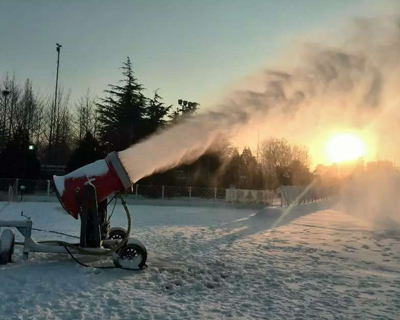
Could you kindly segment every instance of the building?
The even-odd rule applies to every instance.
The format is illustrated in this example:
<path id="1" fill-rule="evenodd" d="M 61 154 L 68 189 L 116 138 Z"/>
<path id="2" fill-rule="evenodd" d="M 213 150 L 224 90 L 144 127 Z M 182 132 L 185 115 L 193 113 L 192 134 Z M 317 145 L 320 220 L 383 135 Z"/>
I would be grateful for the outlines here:
<path id="1" fill-rule="evenodd" d="M 392 172 L 397 171 L 392 161 L 384 160 L 373 161 L 365 163 L 364 158 L 357 159 L 359 160 L 329 165 L 325 165 L 321 164 L 317 165 L 315 172 L 320 178 L 321 183 L 329 185 L 356 174 L 359 175 L 361 174 L 381 172 Z"/>
<path id="2" fill-rule="evenodd" d="M 368 162 L 366 166 L 366 172 L 370 173 L 381 172 L 388 172 L 396 170 L 392 161 L 384 160 L 378 160 L 380 161 L 376 161 Z"/>
<path id="3" fill-rule="evenodd" d="M 363 158 L 353 161 L 349 161 L 341 163 L 338 164 L 339 170 L 339 177 L 341 178 L 345 178 L 351 175 L 365 172 L 365 162 Z"/>

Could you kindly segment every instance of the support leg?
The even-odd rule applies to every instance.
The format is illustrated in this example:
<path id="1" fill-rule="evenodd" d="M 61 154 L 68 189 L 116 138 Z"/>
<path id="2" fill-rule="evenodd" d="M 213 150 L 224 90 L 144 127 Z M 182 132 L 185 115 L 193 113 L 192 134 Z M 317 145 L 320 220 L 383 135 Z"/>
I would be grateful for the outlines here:
<path id="1" fill-rule="evenodd" d="M 84 186 L 82 195 L 81 218 L 81 242 L 80 240 L 81 247 L 87 247 L 96 248 L 100 247 L 101 237 L 99 220 L 98 213 L 98 209 L 96 191 L 94 185 L 90 183 L 86 183 Z"/>

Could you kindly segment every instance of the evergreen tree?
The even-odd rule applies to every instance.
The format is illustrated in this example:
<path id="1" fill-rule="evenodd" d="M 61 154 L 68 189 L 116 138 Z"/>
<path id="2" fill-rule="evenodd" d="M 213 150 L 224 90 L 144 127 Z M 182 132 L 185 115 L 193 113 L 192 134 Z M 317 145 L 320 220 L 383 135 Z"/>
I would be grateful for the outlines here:
<path id="1" fill-rule="evenodd" d="M 104 91 L 109 95 L 98 103 L 99 123 L 99 130 L 101 141 L 109 146 L 109 151 L 115 150 L 118 151 L 126 148 L 135 143 L 146 135 L 146 99 L 142 93 L 144 89 L 142 85 L 138 83 L 137 79 L 134 74 L 129 56 L 123 64 L 122 69 L 124 78 L 121 85 L 109 85 L 109 89 Z"/>
<path id="2" fill-rule="evenodd" d="M 104 158 L 104 155 L 96 138 L 89 132 L 87 132 L 83 139 L 79 142 L 78 146 L 73 153 L 70 158 L 67 164 L 67 172 L 73 171 L 87 164 L 89 164 L 97 160 Z"/>
<path id="3" fill-rule="evenodd" d="M 40 176 L 41 166 L 39 161 L 37 158 L 36 148 L 30 148 L 29 134 L 24 130 L 18 129 L 14 134 L 13 139 L 9 141 L 4 149 L 0 154 L 0 178 L 13 178 L 34 179 L 38 179 Z"/>
<path id="4" fill-rule="evenodd" d="M 241 182 L 240 169 L 242 166 L 243 161 L 237 149 L 238 148 L 235 148 L 232 153 L 223 176 L 223 185 L 228 188 L 233 186 L 236 187 L 241 187 Z"/>
<path id="5" fill-rule="evenodd" d="M 156 89 L 153 99 L 149 100 L 149 103 L 146 111 L 148 123 L 148 133 L 150 134 L 154 132 L 158 129 L 162 127 L 166 124 L 166 117 L 171 109 L 172 105 L 166 106 L 162 101 L 162 97 L 158 93 Z"/>
<path id="6" fill-rule="evenodd" d="M 255 188 L 254 183 L 255 185 L 257 166 L 257 162 L 255 157 L 253 156 L 251 151 L 249 147 L 245 147 L 242 152 L 241 156 L 241 160 L 240 175 L 244 181 L 243 182 L 242 187 L 247 189 L 251 189 Z"/>
<path id="7" fill-rule="evenodd" d="M 182 115 L 191 115 L 195 113 L 198 110 L 199 104 L 195 102 L 188 102 L 186 103 L 184 102 L 181 109 Z"/>

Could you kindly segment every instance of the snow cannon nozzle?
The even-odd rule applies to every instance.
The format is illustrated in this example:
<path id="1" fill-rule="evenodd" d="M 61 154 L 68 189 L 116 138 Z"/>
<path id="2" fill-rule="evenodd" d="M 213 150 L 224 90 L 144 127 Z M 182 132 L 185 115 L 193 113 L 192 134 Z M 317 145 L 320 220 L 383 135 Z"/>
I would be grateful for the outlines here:
<path id="1" fill-rule="evenodd" d="M 99 160 L 82 167 L 63 176 L 53 176 L 53 179 L 57 195 L 60 202 L 66 211 L 77 220 L 80 206 L 79 201 L 79 193 L 83 190 L 83 186 L 89 182 L 95 186 L 97 203 L 99 203 L 111 195 L 119 191 L 124 191 L 131 187 L 131 181 L 125 169 L 116 152 L 109 153 L 105 159 Z"/>

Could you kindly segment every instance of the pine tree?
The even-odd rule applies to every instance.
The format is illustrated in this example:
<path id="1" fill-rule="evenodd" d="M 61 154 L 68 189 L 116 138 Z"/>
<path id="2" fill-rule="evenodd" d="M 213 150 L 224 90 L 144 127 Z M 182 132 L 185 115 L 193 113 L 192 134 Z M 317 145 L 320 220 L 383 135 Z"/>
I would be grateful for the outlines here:
<path id="1" fill-rule="evenodd" d="M 140 84 L 135 76 L 132 68 L 132 64 L 129 57 L 123 64 L 122 69 L 124 78 L 121 85 L 109 85 L 109 89 L 104 91 L 109 95 L 98 103 L 99 123 L 99 130 L 101 141 L 109 146 L 109 151 L 114 150 L 118 151 L 124 149 L 138 141 L 146 135 L 146 106 L 147 100 L 142 93 L 144 87 Z"/>
<path id="2" fill-rule="evenodd" d="M 230 157 L 229 161 L 226 167 L 223 178 L 223 183 L 225 187 L 229 187 L 233 186 L 237 187 L 241 187 L 240 184 L 241 180 L 240 173 L 240 169 L 243 165 L 242 163 L 242 159 L 237 149 L 238 148 L 235 148 L 232 153 Z"/>
<path id="3" fill-rule="evenodd" d="M 91 163 L 104 157 L 104 155 L 101 150 L 99 143 L 95 137 L 88 131 L 85 135 L 79 142 L 79 144 L 75 150 L 72 154 L 67 164 L 67 172 L 73 171 L 87 164 Z"/>
<path id="4" fill-rule="evenodd" d="M 163 100 L 156 90 L 153 99 L 149 100 L 149 103 L 146 111 L 148 123 L 148 133 L 150 134 L 154 132 L 158 129 L 164 127 L 166 123 L 166 118 L 168 115 L 170 108 L 171 110 L 172 105 L 166 106 L 162 100 Z"/>
<path id="5" fill-rule="evenodd" d="M 240 155 L 242 162 L 241 160 L 240 175 L 240 176 L 245 178 L 244 179 L 243 187 L 247 189 L 252 189 L 256 187 L 254 187 L 256 176 L 257 162 L 255 157 L 253 156 L 251 151 L 249 147 L 245 147 L 242 152 L 241 157 Z"/>
<path id="6" fill-rule="evenodd" d="M 27 130 L 17 129 L 14 134 L 12 140 L 10 140 L 0 154 L 0 178 L 13 178 L 34 179 L 38 179 L 40 176 L 41 166 L 37 156 L 37 150 L 29 148 L 30 144 L 31 144 Z"/>

